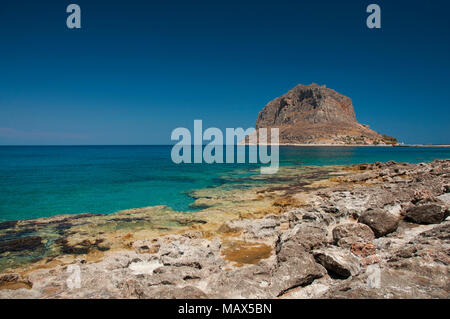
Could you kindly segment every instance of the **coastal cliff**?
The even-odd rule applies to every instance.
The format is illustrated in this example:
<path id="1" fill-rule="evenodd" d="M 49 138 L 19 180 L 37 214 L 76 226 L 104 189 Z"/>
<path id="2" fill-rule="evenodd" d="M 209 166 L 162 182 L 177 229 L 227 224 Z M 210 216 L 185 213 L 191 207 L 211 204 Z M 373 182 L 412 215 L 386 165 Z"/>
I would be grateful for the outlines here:
<path id="1" fill-rule="evenodd" d="M 396 144 L 396 139 L 371 130 L 367 125 L 360 124 L 356 119 L 353 103 L 351 99 L 323 85 L 321 86 L 316 84 L 306 85 L 299 84 L 285 94 L 269 102 L 259 113 L 256 122 L 256 129 L 263 128 L 279 128 L 280 143 L 285 144 L 362 144 L 373 145 Z"/>

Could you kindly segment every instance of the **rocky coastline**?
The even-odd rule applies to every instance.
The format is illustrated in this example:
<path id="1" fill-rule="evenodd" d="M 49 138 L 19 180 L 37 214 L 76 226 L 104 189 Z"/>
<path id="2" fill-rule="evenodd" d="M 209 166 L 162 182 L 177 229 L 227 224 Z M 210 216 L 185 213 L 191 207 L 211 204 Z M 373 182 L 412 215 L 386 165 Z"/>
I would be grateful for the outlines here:
<path id="1" fill-rule="evenodd" d="M 109 215 L 85 214 L 0 223 L 0 260 L 5 261 L 0 271 L 0 298 L 450 298 L 449 264 L 450 260 L 450 160 L 436 160 L 431 163 L 411 164 L 393 162 L 317 168 L 285 168 L 272 180 L 262 186 L 237 189 L 212 189 L 200 190 L 191 194 L 196 200 L 193 205 L 204 209 L 190 214 L 171 211 L 164 206 L 124 211 Z M 69 287 L 68 280 L 72 273 L 68 271 L 70 265 L 76 265 L 80 272 L 80 287 Z"/>

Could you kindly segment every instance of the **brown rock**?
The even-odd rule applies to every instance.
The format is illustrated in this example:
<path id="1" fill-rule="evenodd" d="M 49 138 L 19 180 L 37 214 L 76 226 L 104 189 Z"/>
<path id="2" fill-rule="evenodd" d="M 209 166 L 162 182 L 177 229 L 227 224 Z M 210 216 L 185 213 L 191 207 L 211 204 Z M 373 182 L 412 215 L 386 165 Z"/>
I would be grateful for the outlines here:
<path id="1" fill-rule="evenodd" d="M 443 221 L 448 215 L 448 211 L 445 207 L 435 204 L 427 204 L 429 205 L 416 206 L 408 208 L 405 215 L 405 218 L 410 221 L 421 224 L 437 224 Z"/>
<path id="2" fill-rule="evenodd" d="M 376 252 L 376 248 L 374 244 L 372 243 L 360 243 L 356 242 L 358 243 L 353 243 L 351 247 L 351 251 L 356 255 L 360 256 L 365 257 L 372 255 L 374 255 Z"/>
<path id="3" fill-rule="evenodd" d="M 242 227 L 232 225 L 232 222 L 225 222 L 219 227 L 218 232 L 221 233 L 238 233 L 244 230 L 243 229 Z"/>
<path id="4" fill-rule="evenodd" d="M 362 266 L 366 266 L 378 263 L 382 262 L 381 261 L 380 257 L 377 255 L 371 255 L 361 259 L 360 262 Z"/>
<path id="5" fill-rule="evenodd" d="M 31 289 L 33 285 L 32 284 L 27 278 L 22 278 L 19 274 L 15 273 L 3 273 L 5 274 L 0 274 L 0 289 L 18 289 L 22 288 Z"/>
<path id="6" fill-rule="evenodd" d="M 368 225 L 374 232 L 376 237 L 381 237 L 393 232 L 397 229 L 399 223 L 398 218 L 380 209 L 376 209 L 372 210 L 368 210 L 361 215 L 358 219 L 359 222 Z"/>
<path id="7" fill-rule="evenodd" d="M 310 143 L 331 142 L 363 144 L 367 141 L 383 141 L 384 137 L 366 126 L 357 122 L 351 99 L 331 89 L 316 84 L 306 85 L 299 84 L 284 95 L 269 102 L 259 114 L 257 120 L 256 125 L 257 129 L 264 128 L 276 127 L 280 129 L 280 143 Z"/>
<path id="8" fill-rule="evenodd" d="M 16 251 L 31 250 L 43 245 L 42 242 L 42 238 L 38 236 L 30 236 L 26 237 L 0 242 L 0 253 L 6 252 L 9 251 Z"/>
<path id="9" fill-rule="evenodd" d="M 431 191 L 427 189 L 423 189 L 419 190 L 416 190 L 414 193 L 412 201 L 414 203 L 416 203 L 420 201 L 433 200 L 434 198 L 434 197 Z"/>
<path id="10" fill-rule="evenodd" d="M 337 226 L 332 230 L 333 240 L 339 244 L 340 240 L 346 238 L 350 238 L 350 241 L 342 241 L 340 246 L 346 243 L 350 243 L 358 241 L 369 242 L 373 240 L 376 237 L 370 227 L 364 224 L 360 223 L 344 223 L 346 224 L 341 224 Z"/>

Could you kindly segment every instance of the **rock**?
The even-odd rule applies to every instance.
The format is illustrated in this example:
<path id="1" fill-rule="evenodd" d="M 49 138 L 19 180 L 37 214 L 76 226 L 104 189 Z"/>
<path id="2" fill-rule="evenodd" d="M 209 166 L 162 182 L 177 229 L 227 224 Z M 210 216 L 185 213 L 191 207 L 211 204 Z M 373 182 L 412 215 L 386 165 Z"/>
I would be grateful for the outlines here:
<path id="1" fill-rule="evenodd" d="M 361 259 L 360 264 L 361 262 L 361 266 L 366 266 L 374 264 L 380 263 L 381 261 L 380 257 L 377 255 L 371 255 Z"/>
<path id="2" fill-rule="evenodd" d="M 313 249 L 321 247 L 327 243 L 327 231 L 323 228 L 314 226 L 298 224 L 290 231 L 282 235 L 277 246 L 277 252 L 280 256 L 286 253 L 289 255 L 295 255 L 295 251 L 300 251 L 302 250 L 309 251 Z M 290 250 L 290 252 L 286 252 L 286 250 Z"/>
<path id="3" fill-rule="evenodd" d="M 447 217 L 449 212 L 445 207 L 435 204 L 427 204 L 429 205 L 416 206 L 408 208 L 405 214 L 405 218 L 410 221 L 421 224 L 436 224 L 440 223 Z"/>
<path id="4" fill-rule="evenodd" d="M 70 254 L 88 254 L 91 250 L 96 249 L 100 251 L 106 251 L 110 249 L 109 245 L 105 241 L 104 239 L 100 238 L 90 240 L 86 239 L 79 242 L 73 244 L 69 242 L 66 238 L 61 238 L 54 242 L 56 242 L 61 246 L 61 250 L 65 253 Z"/>
<path id="5" fill-rule="evenodd" d="M 347 248 L 351 248 L 354 243 L 362 243 L 365 241 L 359 237 L 355 236 L 348 236 L 350 237 L 345 237 L 341 239 L 336 243 L 338 247 L 349 249 Z"/>
<path id="6" fill-rule="evenodd" d="M 434 197 L 431 191 L 427 189 L 422 189 L 420 190 L 416 190 L 414 193 L 412 201 L 414 204 L 420 202 L 418 201 L 427 200 L 433 200 L 434 198 Z"/>
<path id="7" fill-rule="evenodd" d="M 19 221 L 7 221 L 5 222 L 0 222 L 0 230 L 12 228 L 16 226 L 18 222 Z"/>
<path id="8" fill-rule="evenodd" d="M 372 243 L 359 243 L 357 242 L 352 244 L 351 249 L 352 253 L 358 256 L 366 257 L 372 255 L 374 255 L 376 252 L 376 248 L 374 244 Z"/>
<path id="9" fill-rule="evenodd" d="M 341 224 L 332 229 L 332 233 L 334 241 L 340 246 L 344 246 L 344 245 L 359 241 L 366 242 L 370 242 L 376 237 L 370 227 L 364 224 L 360 223 L 344 223 L 346 224 Z M 350 240 L 339 242 L 345 238 L 349 238 Z"/>
<path id="10" fill-rule="evenodd" d="M 10 252 L 14 252 L 28 250 L 32 250 L 37 248 L 41 246 L 43 246 L 42 239 L 41 237 L 37 236 L 28 236 L 22 238 L 4 241 L 5 242 L 0 242 L 0 253 L 3 253 L 8 251 Z"/>
<path id="11" fill-rule="evenodd" d="M 385 137 L 367 127 L 369 126 L 359 124 L 355 117 L 354 107 L 350 98 L 340 94 L 333 90 L 316 84 L 306 85 L 299 84 L 284 95 L 268 103 L 261 111 L 258 115 L 256 123 L 257 129 L 275 127 L 279 128 L 280 137 L 280 143 L 309 143 L 332 142 L 342 144 L 360 144 L 378 142 L 384 143 Z M 394 139 L 388 142 L 394 142 Z"/>
<path id="12" fill-rule="evenodd" d="M 250 221 L 247 226 L 246 229 L 245 233 L 250 235 L 254 238 L 261 238 L 269 236 L 273 236 L 277 235 L 276 230 L 275 230 L 280 224 L 281 223 L 277 220 L 272 218 L 262 218 L 264 219 L 254 220 Z"/>
<path id="13" fill-rule="evenodd" d="M 204 293 L 201 289 L 191 286 L 186 286 L 181 288 L 169 286 L 163 286 L 149 291 L 146 297 L 153 299 L 207 299 L 208 295 Z"/>
<path id="14" fill-rule="evenodd" d="M 443 191 L 446 193 L 450 193 L 450 184 L 447 184 L 443 186 Z"/>
<path id="15" fill-rule="evenodd" d="M 318 278 L 322 277 L 326 274 L 326 270 L 320 265 L 316 263 L 312 255 L 306 252 L 299 252 L 293 257 L 291 257 L 279 264 L 278 268 L 274 271 L 271 282 L 271 290 L 275 291 L 275 296 L 281 296 L 291 289 L 309 284 Z"/>
<path id="16" fill-rule="evenodd" d="M 441 195 L 437 197 L 437 199 L 442 201 L 443 202 L 447 205 L 450 205 L 450 193 L 448 192 L 446 193 Z"/>
<path id="17" fill-rule="evenodd" d="M 160 247 L 160 244 L 156 242 L 153 242 L 149 240 L 139 240 L 134 242 L 133 242 L 132 246 L 138 254 L 139 253 L 145 253 L 154 254 L 158 252 Z"/>
<path id="18" fill-rule="evenodd" d="M 359 261 L 353 254 L 346 250 L 340 248 L 334 247 L 330 247 L 322 249 L 313 251 L 314 256 L 317 261 L 322 265 L 330 272 L 346 278 L 350 276 L 356 276 L 360 271 L 360 266 Z"/>
<path id="19" fill-rule="evenodd" d="M 0 274 L 0 289 L 21 289 L 19 288 L 31 289 L 33 285 L 32 284 L 27 278 L 22 278 L 19 274 L 15 273 L 3 273 L 5 274 Z"/>
<path id="20" fill-rule="evenodd" d="M 233 225 L 235 222 L 233 221 L 229 221 L 224 223 L 219 227 L 218 232 L 221 233 L 238 233 L 244 230 L 242 227 Z"/>
<path id="21" fill-rule="evenodd" d="M 358 220 L 359 222 L 367 225 L 371 228 L 374 233 L 376 237 L 381 237 L 393 232 L 397 229 L 399 221 L 398 218 L 380 209 L 375 209 L 373 210 L 368 210 L 361 215 Z"/>

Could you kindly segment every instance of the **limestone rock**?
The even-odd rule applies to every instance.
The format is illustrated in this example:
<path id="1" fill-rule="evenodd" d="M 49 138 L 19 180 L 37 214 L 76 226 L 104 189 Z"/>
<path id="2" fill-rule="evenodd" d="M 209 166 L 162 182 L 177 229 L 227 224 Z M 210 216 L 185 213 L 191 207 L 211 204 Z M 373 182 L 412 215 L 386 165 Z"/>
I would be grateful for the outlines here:
<path id="1" fill-rule="evenodd" d="M 290 231 L 282 235 L 277 246 L 277 252 L 281 255 L 285 253 L 288 249 L 292 249 L 294 251 L 298 251 L 303 250 L 307 251 L 324 246 L 327 242 L 327 234 L 326 230 L 320 227 L 309 225 L 298 224 Z"/>
<path id="2" fill-rule="evenodd" d="M 275 291 L 277 296 L 282 295 L 291 289 L 309 284 L 318 278 L 322 277 L 326 274 L 326 270 L 322 266 L 315 262 L 312 254 L 305 252 L 296 253 L 296 256 L 288 259 L 284 262 L 280 264 L 278 268 L 273 273 L 271 285 L 271 290 Z"/>
<path id="3" fill-rule="evenodd" d="M 346 250 L 340 248 L 334 247 L 330 247 L 322 249 L 313 251 L 314 256 L 317 261 L 322 265 L 330 272 L 346 278 L 350 276 L 356 276 L 360 271 L 360 265 L 359 261 L 353 254 Z"/>
<path id="4" fill-rule="evenodd" d="M 351 246 L 352 243 L 357 242 L 370 242 L 376 237 L 370 227 L 364 224 L 360 223 L 344 223 L 346 224 L 341 224 L 333 228 L 332 232 L 334 241 L 340 246 L 344 247 L 345 246 Z M 347 240 L 341 241 L 341 240 L 347 238 Z"/>

